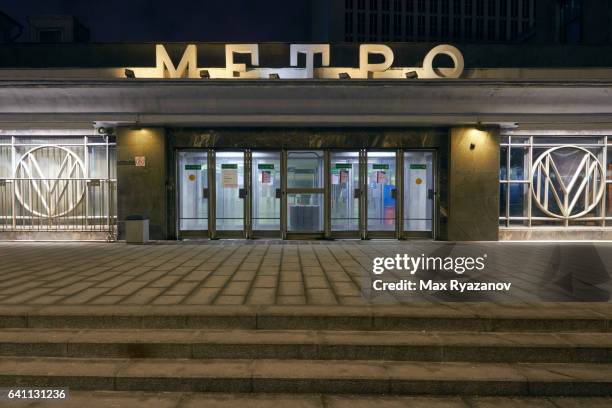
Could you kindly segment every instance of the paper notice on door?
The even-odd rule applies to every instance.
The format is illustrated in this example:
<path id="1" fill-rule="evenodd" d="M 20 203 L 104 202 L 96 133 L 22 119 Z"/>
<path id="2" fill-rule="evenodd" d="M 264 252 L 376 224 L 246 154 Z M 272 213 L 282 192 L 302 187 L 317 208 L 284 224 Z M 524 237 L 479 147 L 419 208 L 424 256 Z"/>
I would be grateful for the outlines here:
<path id="1" fill-rule="evenodd" d="M 270 184 L 272 183 L 272 179 L 271 172 L 269 171 L 262 171 L 261 174 L 261 183 L 264 184 Z"/>
<path id="2" fill-rule="evenodd" d="M 339 177 L 338 173 L 332 173 L 331 176 L 331 183 L 332 185 L 336 185 L 339 184 Z"/>
<path id="3" fill-rule="evenodd" d="M 376 183 L 379 184 L 384 184 L 385 182 L 386 172 L 382 171 L 377 171 L 376 174 Z"/>
<path id="4" fill-rule="evenodd" d="M 222 184 L 223 188 L 237 188 L 238 186 L 238 174 L 237 169 L 225 168 L 226 169 L 222 169 Z"/>

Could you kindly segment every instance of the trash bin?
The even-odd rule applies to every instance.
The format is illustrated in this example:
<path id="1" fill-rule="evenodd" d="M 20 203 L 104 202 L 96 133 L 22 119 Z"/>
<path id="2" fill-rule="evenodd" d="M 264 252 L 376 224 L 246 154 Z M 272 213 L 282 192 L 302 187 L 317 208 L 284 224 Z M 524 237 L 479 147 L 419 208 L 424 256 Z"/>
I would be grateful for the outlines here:
<path id="1" fill-rule="evenodd" d="M 131 215 L 126 217 L 125 222 L 125 235 L 127 243 L 137 244 L 141 244 L 146 243 L 149 239 L 149 221 L 148 217 L 141 215 Z"/>

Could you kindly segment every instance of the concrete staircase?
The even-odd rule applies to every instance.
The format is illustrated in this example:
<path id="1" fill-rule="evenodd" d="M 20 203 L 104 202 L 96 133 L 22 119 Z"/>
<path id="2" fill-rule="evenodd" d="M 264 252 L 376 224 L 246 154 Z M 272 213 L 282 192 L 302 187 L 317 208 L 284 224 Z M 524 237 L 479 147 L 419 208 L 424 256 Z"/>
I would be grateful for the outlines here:
<path id="1" fill-rule="evenodd" d="M 612 396 L 612 308 L 560 305 L 543 307 L 479 305 L 408 305 L 400 307 L 180 307 L 82 307 L 0 308 L 0 387 L 63 387 L 82 391 L 274 393 L 377 395 L 506 396 L 552 397 L 557 396 Z"/>

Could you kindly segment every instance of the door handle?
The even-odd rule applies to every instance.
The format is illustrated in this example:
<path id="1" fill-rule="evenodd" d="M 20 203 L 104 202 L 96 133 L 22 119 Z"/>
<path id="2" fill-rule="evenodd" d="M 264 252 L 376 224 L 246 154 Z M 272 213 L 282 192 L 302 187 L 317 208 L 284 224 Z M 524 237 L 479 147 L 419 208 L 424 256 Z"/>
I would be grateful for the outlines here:
<path id="1" fill-rule="evenodd" d="M 202 193 L 202 195 L 204 199 L 208 199 L 209 197 L 209 189 L 207 188 L 203 188 Z"/>
<path id="2" fill-rule="evenodd" d="M 275 197 L 278 199 L 282 198 L 282 192 L 280 188 L 277 188 L 275 191 Z"/>
<path id="3" fill-rule="evenodd" d="M 393 199 L 397 199 L 397 189 L 395 188 L 396 189 L 392 189 L 391 192 L 391 196 Z"/>
<path id="4" fill-rule="evenodd" d="M 244 188 L 240 188 L 239 191 L 239 198 L 242 199 L 246 198 L 247 194 L 247 190 Z"/>
<path id="5" fill-rule="evenodd" d="M 354 198 L 360 198 L 361 196 L 361 189 L 359 188 L 355 188 L 354 191 Z"/>
<path id="6" fill-rule="evenodd" d="M 435 194 L 434 190 L 432 189 L 428 189 L 428 193 L 427 198 L 431 200 L 432 199 L 434 198 Z"/>

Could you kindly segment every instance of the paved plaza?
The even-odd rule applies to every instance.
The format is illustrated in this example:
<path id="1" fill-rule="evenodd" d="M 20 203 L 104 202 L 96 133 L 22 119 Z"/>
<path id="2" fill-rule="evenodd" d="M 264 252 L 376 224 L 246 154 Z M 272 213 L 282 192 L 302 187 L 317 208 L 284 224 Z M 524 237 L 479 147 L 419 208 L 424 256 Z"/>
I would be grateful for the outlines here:
<path id="1" fill-rule="evenodd" d="M 515 243 L 503 242 L 462 244 L 422 241 L 200 241 L 194 242 L 160 242 L 143 245 L 128 245 L 124 243 L 82 243 L 0 242 L 0 304 L 7 305 L 287 305 L 359 305 L 377 301 L 367 293 L 374 258 L 406 253 L 461 256 L 465 251 L 475 254 L 486 254 L 489 260 L 485 273 L 488 281 L 510 279 L 515 286 L 510 295 L 472 295 L 471 300 L 515 301 L 530 300 L 570 301 L 574 300 L 609 301 L 612 287 L 608 269 L 612 262 L 612 243 Z M 450 293 L 442 292 L 416 295 L 407 300 L 432 301 L 466 300 Z M 385 301 L 403 300 L 391 297 Z"/>

